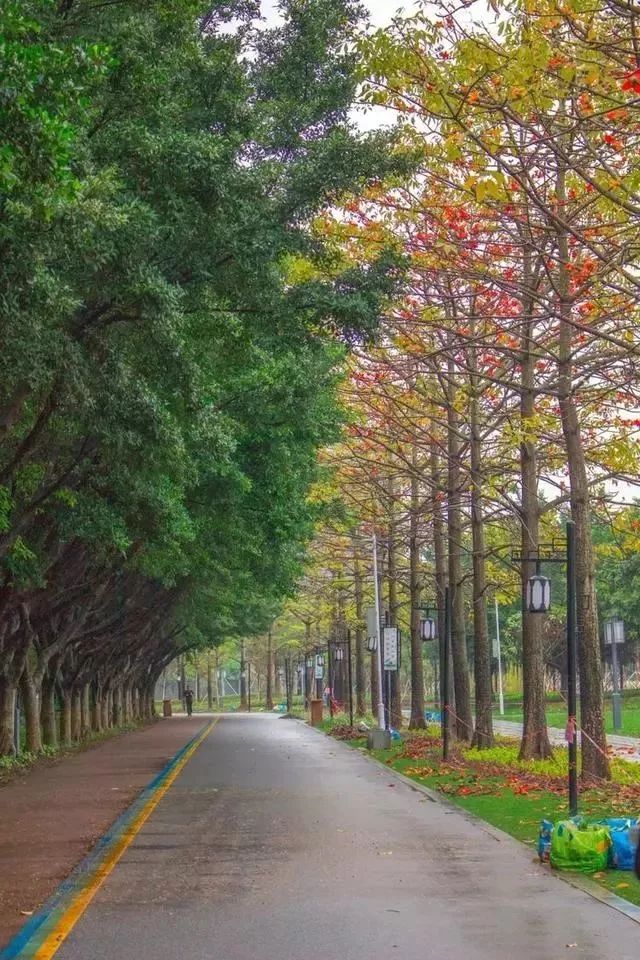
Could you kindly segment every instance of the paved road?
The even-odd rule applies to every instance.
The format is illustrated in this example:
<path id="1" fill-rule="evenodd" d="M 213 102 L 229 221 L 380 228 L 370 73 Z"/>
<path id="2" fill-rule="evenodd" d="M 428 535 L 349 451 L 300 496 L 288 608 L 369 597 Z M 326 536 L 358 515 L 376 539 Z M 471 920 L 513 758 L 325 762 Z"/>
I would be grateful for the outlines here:
<path id="1" fill-rule="evenodd" d="M 429 800 L 352 750 L 294 722 L 272 716 L 225 716 L 185 767 L 56 956 L 56 960 L 391 960 L 562 960 L 638 960 L 640 925 L 558 880 L 533 862 L 532 852 L 510 840 L 500 840 L 462 814 Z"/>

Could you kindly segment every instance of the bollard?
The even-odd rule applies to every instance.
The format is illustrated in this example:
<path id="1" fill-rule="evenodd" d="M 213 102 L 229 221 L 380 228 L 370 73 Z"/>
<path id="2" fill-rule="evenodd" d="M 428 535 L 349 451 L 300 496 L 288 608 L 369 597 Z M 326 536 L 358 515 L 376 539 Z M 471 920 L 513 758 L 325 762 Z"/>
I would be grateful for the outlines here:
<path id="1" fill-rule="evenodd" d="M 312 726 L 318 726 L 323 721 L 323 703 L 322 699 L 310 699 L 310 721 Z"/>

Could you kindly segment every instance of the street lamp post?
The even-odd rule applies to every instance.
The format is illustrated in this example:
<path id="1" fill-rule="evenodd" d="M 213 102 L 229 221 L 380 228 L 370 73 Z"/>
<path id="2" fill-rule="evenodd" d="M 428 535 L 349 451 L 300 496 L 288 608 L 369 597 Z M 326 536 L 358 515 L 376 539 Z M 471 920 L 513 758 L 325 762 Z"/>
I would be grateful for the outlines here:
<path id="1" fill-rule="evenodd" d="M 438 632 L 436 620 L 430 616 L 432 610 L 437 611 L 437 603 L 434 601 L 428 601 L 427 603 L 419 605 L 414 609 L 425 615 L 420 617 L 419 624 L 420 639 L 424 643 L 432 642 L 438 639 Z"/>
<path id="2" fill-rule="evenodd" d="M 314 675 L 313 671 L 314 665 L 314 659 L 312 654 L 308 653 L 306 659 L 305 682 L 305 697 L 304 706 L 308 709 L 310 700 L 313 695 L 314 683 Z"/>
<path id="3" fill-rule="evenodd" d="M 316 699 L 322 699 L 322 689 L 324 666 L 324 658 L 319 647 L 316 648 L 315 663 L 315 672 L 316 694 Z"/>
<path id="4" fill-rule="evenodd" d="M 570 816 L 576 816 L 578 811 L 577 742 L 577 633 L 575 527 L 572 521 L 566 523 L 566 542 L 564 555 L 553 543 L 549 546 L 540 545 L 537 551 L 528 553 L 526 557 L 514 554 L 512 558 L 515 562 L 535 561 L 536 569 L 525 585 L 525 602 L 528 612 L 535 614 L 548 612 L 551 605 L 550 580 L 541 574 L 541 563 L 564 563 L 566 567 L 567 599 L 567 650 L 568 694 L 567 701 L 568 787 Z"/>
<path id="5" fill-rule="evenodd" d="M 622 726 L 620 667 L 618 657 L 618 645 L 624 643 L 625 637 L 624 621 L 616 617 L 606 621 L 604 626 L 605 634 L 605 644 L 611 647 L 612 673 L 612 692 L 613 726 L 614 730 L 620 730 Z"/>
<path id="6" fill-rule="evenodd" d="M 353 695 L 352 672 L 352 661 L 351 630 L 346 630 L 346 640 L 334 640 L 329 642 L 328 647 L 328 651 L 330 666 L 330 683 L 332 697 L 333 699 L 333 686 L 335 682 L 335 664 L 344 664 L 345 658 L 345 646 L 346 648 L 348 692 L 350 721 L 350 726 L 353 726 Z M 333 714 L 333 705 L 331 700 L 330 705 L 331 716 Z M 344 681 L 344 674 L 342 674 L 342 684 Z M 332 661 L 333 663 L 333 671 L 331 668 Z M 372 651 L 375 652 L 375 646 Z"/>
<path id="7" fill-rule="evenodd" d="M 349 701 L 350 727 L 353 727 L 354 719 L 353 689 L 352 676 L 352 654 L 351 631 L 349 628 L 347 631 L 347 635 L 348 675 Z"/>
<path id="8" fill-rule="evenodd" d="M 380 598 L 378 575 L 377 540 L 375 532 L 372 541 L 373 563 L 374 591 L 375 613 L 375 631 L 376 647 L 374 648 L 377 653 L 377 688 L 376 692 L 377 698 L 377 714 L 378 724 L 380 729 L 385 729 L 385 713 L 383 687 L 383 667 L 381 635 L 381 621 Z"/>
<path id="9" fill-rule="evenodd" d="M 447 585 L 445 589 L 445 619 L 444 628 L 441 632 L 440 655 L 440 698 L 441 734 L 443 746 L 443 759 L 449 759 L 450 753 L 450 670 L 449 666 L 451 645 L 451 627 L 452 619 L 450 590 Z M 437 604 L 434 600 L 417 608 L 427 615 L 420 620 L 420 632 L 421 638 L 425 643 L 438 639 L 438 630 L 436 621 L 429 616 L 432 609 L 437 609 Z"/>

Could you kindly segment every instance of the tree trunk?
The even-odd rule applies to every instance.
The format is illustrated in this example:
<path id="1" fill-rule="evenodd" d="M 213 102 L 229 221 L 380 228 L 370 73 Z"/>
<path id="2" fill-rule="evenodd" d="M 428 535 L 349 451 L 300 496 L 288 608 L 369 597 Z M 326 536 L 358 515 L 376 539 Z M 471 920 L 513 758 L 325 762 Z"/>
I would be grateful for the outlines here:
<path id="1" fill-rule="evenodd" d="M 457 388 L 455 380 L 454 361 L 450 358 L 447 393 L 448 443 L 448 532 L 449 554 L 449 584 L 452 614 L 451 645 L 455 699 L 455 728 L 457 737 L 462 740 L 471 740 L 473 725 L 470 696 L 469 670 L 466 643 L 462 558 L 463 551 L 462 538 L 462 489 L 461 466 L 460 416 L 456 408 Z"/>
<path id="2" fill-rule="evenodd" d="M 417 470 L 417 446 L 414 439 L 412 450 L 412 460 L 409 555 L 410 577 L 409 591 L 410 599 L 411 686 L 411 712 L 409 729 L 421 729 L 426 727 L 424 695 L 423 643 L 420 634 L 420 623 L 421 615 L 419 607 L 421 602 L 420 571 L 419 513 L 420 509 L 419 494 L 419 480 Z"/>
<path id="3" fill-rule="evenodd" d="M 93 691 L 92 728 L 93 731 L 98 733 L 102 731 L 102 721 L 103 717 L 102 704 L 102 688 L 95 684 Z"/>
<path id="4" fill-rule="evenodd" d="M 109 688 L 103 692 L 100 705 L 101 709 L 101 726 L 103 730 L 108 730 L 111 726 L 111 721 L 110 698 L 111 696 Z"/>
<path id="5" fill-rule="evenodd" d="M 155 695 L 154 697 L 155 689 L 155 681 L 148 686 L 149 720 L 155 720 L 157 715 L 156 712 Z"/>
<path id="6" fill-rule="evenodd" d="M 37 673 L 30 673 L 26 665 L 19 684 L 22 707 L 25 719 L 26 751 L 36 754 L 42 752 L 42 738 L 40 718 L 40 704 L 41 676 Z"/>
<path id="7" fill-rule="evenodd" d="M 282 690 L 280 670 L 274 653 L 273 660 L 273 688 L 275 701 L 279 703 L 282 698 Z"/>
<path id="8" fill-rule="evenodd" d="M 58 726 L 56 717 L 55 702 L 55 680 L 47 672 L 43 679 L 41 690 L 41 714 L 42 734 L 43 744 L 54 748 L 58 746 Z"/>
<path id="9" fill-rule="evenodd" d="M 208 711 L 211 712 L 213 708 L 213 696 L 212 673 L 211 652 L 209 649 L 207 652 L 207 703 Z"/>
<path id="10" fill-rule="evenodd" d="M 388 587 L 390 622 L 390 626 L 397 626 L 398 602 L 397 559 L 396 553 L 395 518 L 395 487 L 394 478 L 390 476 L 388 484 L 390 503 L 390 516 L 388 540 Z M 391 671 L 390 680 L 390 726 L 398 731 L 403 726 L 401 695 L 400 672 L 399 666 L 397 670 Z M 397 655 L 400 661 L 400 648 Z"/>
<path id="11" fill-rule="evenodd" d="M 523 300 L 523 321 L 521 343 L 521 379 L 520 422 L 522 439 L 520 445 L 521 503 L 521 552 L 523 559 L 521 566 L 522 600 L 523 732 L 519 755 L 521 759 L 544 758 L 553 755 L 548 735 L 545 710 L 544 665 L 540 614 L 533 614 L 528 611 L 525 599 L 526 581 L 535 571 L 535 565 L 525 558 L 537 554 L 539 545 L 540 504 L 538 494 L 537 456 L 535 443 L 531 441 L 532 430 L 531 424 L 535 414 L 535 351 L 531 265 L 531 251 L 525 247 L 523 261 L 523 282 L 527 295 Z"/>
<path id="12" fill-rule="evenodd" d="M 274 706 L 273 697 L 273 661 L 272 632 L 270 628 L 267 635 L 266 681 L 266 710 L 273 710 Z M 310 623 L 305 622 L 305 633 L 308 637 Z"/>
<path id="13" fill-rule="evenodd" d="M 356 716 L 363 717 L 366 712 L 365 646 L 364 627 L 363 585 L 360 559 L 354 547 L 354 581 L 356 622 L 355 633 L 355 672 Z"/>
<path id="14" fill-rule="evenodd" d="M 475 332 L 473 329 L 469 355 L 470 376 L 471 510 L 473 557 L 473 600 L 474 646 L 475 714 L 474 746 L 481 749 L 493 747 L 491 660 L 491 648 L 488 629 L 486 602 L 486 573 L 483 501 L 483 480 L 481 450 L 481 437 L 478 406 L 479 400 L 479 385 L 476 360 Z"/>
<path id="15" fill-rule="evenodd" d="M 567 231 L 558 229 L 558 253 L 559 257 L 557 287 L 560 318 L 558 361 L 558 395 L 569 477 L 572 520 L 575 525 L 578 652 L 579 656 L 581 729 L 582 775 L 610 779 L 611 773 L 605 733 L 603 709 L 603 683 L 595 582 L 595 568 L 592 537 L 590 499 L 587 469 L 574 393 L 572 364 L 573 328 L 571 321 L 571 302 L 569 268 L 570 255 Z M 557 177 L 557 194 L 559 205 L 566 202 L 565 172 L 561 161 Z"/>
<path id="16" fill-rule="evenodd" d="M 119 685 L 113 689 L 112 696 L 112 722 L 114 727 L 119 728 L 123 725 L 123 700 L 122 687 Z"/>
<path id="17" fill-rule="evenodd" d="M 122 691 L 123 721 L 125 725 L 130 724 L 132 719 L 131 702 L 131 695 L 130 686 L 128 683 L 124 683 L 122 687 Z"/>
<path id="18" fill-rule="evenodd" d="M 60 741 L 64 744 L 70 744 L 72 741 L 72 695 L 70 690 L 64 689 L 62 693 L 62 709 L 60 719 Z"/>
<path id="19" fill-rule="evenodd" d="M 246 664 L 244 639 L 240 641 L 240 708 L 242 711 L 246 711 L 248 706 L 247 691 Z"/>
<path id="20" fill-rule="evenodd" d="M 445 592 L 447 580 L 447 566 L 446 545 L 442 504 L 443 493 L 441 479 L 440 458 L 435 440 L 431 446 L 430 460 L 431 484 L 432 493 L 431 497 L 433 546 L 434 550 L 434 565 L 438 614 L 437 626 L 439 651 L 438 662 L 438 674 L 442 676 L 444 649 L 444 636 L 446 615 L 445 606 Z M 436 698 L 442 710 L 440 686 L 438 686 Z M 452 726 L 450 716 L 445 719 Z"/>
<path id="21" fill-rule="evenodd" d="M 15 713 L 16 685 L 4 675 L 0 675 L 0 756 L 7 756 L 14 755 L 15 751 L 14 731 Z"/>
<path id="22" fill-rule="evenodd" d="M 82 691 L 74 686 L 71 693 L 72 706 L 71 707 L 71 741 L 76 742 L 82 738 Z"/>
<path id="23" fill-rule="evenodd" d="M 92 726 L 91 713 L 91 689 L 89 683 L 83 685 L 81 696 L 81 735 L 84 740 L 90 735 Z"/>
<path id="24" fill-rule="evenodd" d="M 180 689 L 179 694 L 179 698 L 182 702 L 184 711 L 185 707 L 184 694 L 186 687 L 185 660 L 184 654 L 182 654 L 179 659 Z"/>

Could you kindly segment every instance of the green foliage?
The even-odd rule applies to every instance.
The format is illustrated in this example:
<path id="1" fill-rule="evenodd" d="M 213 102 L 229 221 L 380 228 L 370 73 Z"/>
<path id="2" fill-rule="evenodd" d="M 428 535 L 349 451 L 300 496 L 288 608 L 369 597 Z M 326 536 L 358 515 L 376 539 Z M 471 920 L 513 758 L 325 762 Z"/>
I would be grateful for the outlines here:
<path id="1" fill-rule="evenodd" d="M 59 557 L 64 553 L 78 560 L 77 580 L 107 584 L 111 622 L 107 642 L 126 645 L 133 630 L 181 637 L 173 649 L 206 644 L 265 628 L 302 571 L 305 546 L 325 505 L 308 494 L 317 476 L 316 451 L 336 438 L 342 416 L 334 394 L 348 342 L 370 335 L 399 267 L 385 251 L 364 269 L 336 263 L 309 226 L 313 217 L 346 192 L 356 192 L 395 163 L 383 137 L 359 137 L 347 117 L 356 87 L 354 54 L 345 44 L 360 12 L 350 0 L 284 1 L 282 26 L 256 33 L 249 28 L 255 5 L 243 2 L 209 5 L 195 1 L 74 5 L 72 16 L 51 0 L 12 0 L 0 13 L 4 73 L 0 165 L 0 335 L 4 347 L 0 355 L 0 557 L 5 581 L 76 598 Z M 310 267 L 292 284 L 285 266 L 300 257 Z"/>

